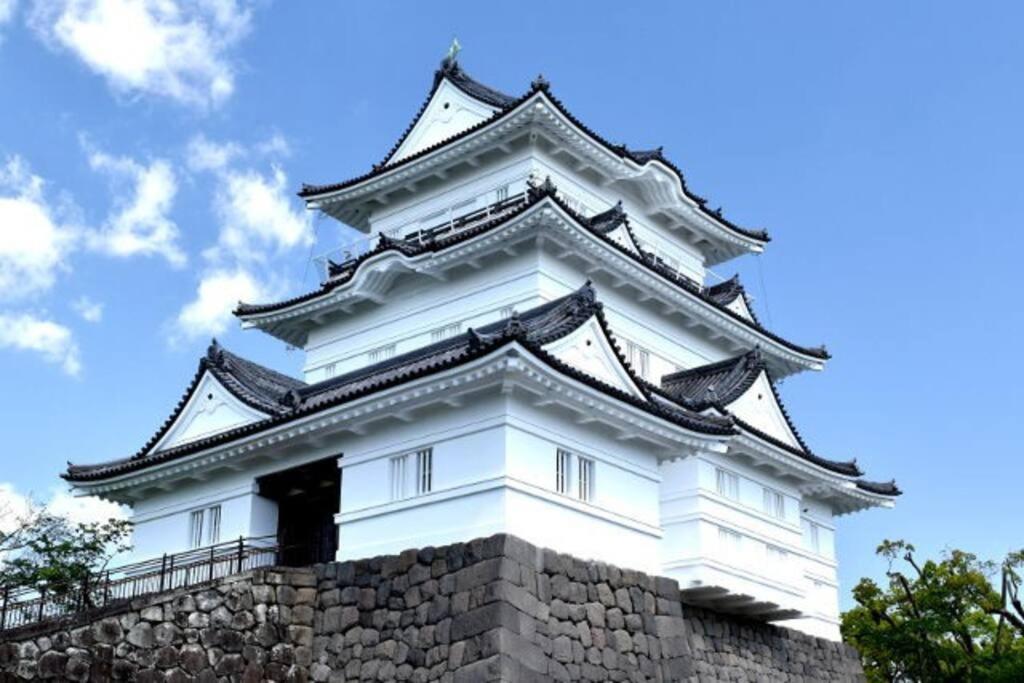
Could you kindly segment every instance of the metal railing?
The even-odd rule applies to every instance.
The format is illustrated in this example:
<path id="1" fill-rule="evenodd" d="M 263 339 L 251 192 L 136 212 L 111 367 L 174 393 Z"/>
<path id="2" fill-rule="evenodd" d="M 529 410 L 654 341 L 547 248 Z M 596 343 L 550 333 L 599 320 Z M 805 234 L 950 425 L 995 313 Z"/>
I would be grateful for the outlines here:
<path id="1" fill-rule="evenodd" d="M 243 571 L 277 564 L 280 550 L 274 536 L 244 538 L 156 558 L 88 575 L 77 585 L 57 590 L 46 586 L 34 587 L 0 586 L 0 632 L 7 630 L 104 606 L 112 602 L 178 588 L 200 585 Z"/>
<path id="2" fill-rule="evenodd" d="M 421 245 L 443 238 L 448 237 L 508 213 L 526 202 L 526 192 L 516 194 L 460 216 L 451 216 L 446 220 L 427 228 L 422 228 L 401 235 L 402 227 L 396 228 L 353 240 L 340 247 L 319 255 L 313 258 L 321 274 L 323 281 L 346 271 L 361 256 L 377 247 L 382 235 L 388 238 Z"/>

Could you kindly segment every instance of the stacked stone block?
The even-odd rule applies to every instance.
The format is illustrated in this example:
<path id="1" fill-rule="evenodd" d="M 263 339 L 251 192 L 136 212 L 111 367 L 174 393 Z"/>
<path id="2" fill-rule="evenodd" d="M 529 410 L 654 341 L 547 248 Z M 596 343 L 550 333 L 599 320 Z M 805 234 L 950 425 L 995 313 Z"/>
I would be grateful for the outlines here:
<path id="1" fill-rule="evenodd" d="M 178 591 L 111 606 L 104 612 L 0 634 L 0 679 L 187 681 L 442 681 L 449 683 L 488 681 L 781 681 L 864 680 L 855 650 L 847 646 L 761 623 L 746 621 L 682 604 L 676 581 L 540 549 L 512 536 L 500 535 L 468 542 L 351 562 L 320 565 L 304 570 L 268 569 L 241 574 L 202 588 Z"/>

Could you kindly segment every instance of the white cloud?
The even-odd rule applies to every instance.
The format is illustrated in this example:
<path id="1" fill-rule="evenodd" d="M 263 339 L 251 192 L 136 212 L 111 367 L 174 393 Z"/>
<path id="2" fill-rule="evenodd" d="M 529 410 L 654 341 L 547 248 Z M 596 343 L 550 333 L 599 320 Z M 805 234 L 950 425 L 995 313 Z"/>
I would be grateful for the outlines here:
<path id="1" fill-rule="evenodd" d="M 0 24 L 3 24 L 9 21 L 13 16 L 16 5 L 16 0 L 0 0 Z"/>
<path id="2" fill-rule="evenodd" d="M 0 168 L 0 299 L 15 299 L 47 290 L 54 284 L 58 271 L 67 268 L 67 258 L 77 242 L 78 229 L 61 221 L 62 209 L 43 196 L 44 182 L 39 176 L 32 174 L 26 163 L 19 156 L 11 156 Z"/>
<path id="3" fill-rule="evenodd" d="M 232 312 L 240 301 L 251 302 L 263 301 L 281 295 L 284 278 L 267 265 L 273 253 L 310 245 L 313 240 L 312 221 L 294 200 L 286 174 L 281 168 L 274 166 L 265 171 L 256 170 L 244 162 L 252 161 L 254 157 L 280 156 L 288 154 L 288 142 L 278 134 L 250 148 L 235 142 L 213 142 L 200 135 L 192 139 L 186 151 L 186 162 L 192 170 L 209 172 L 217 185 L 212 206 L 220 225 L 217 242 L 203 252 L 209 267 L 201 277 L 194 298 L 183 307 L 172 323 L 171 343 L 223 334 L 233 320 Z"/>
<path id="4" fill-rule="evenodd" d="M 94 301 L 88 297 L 83 295 L 70 304 L 74 310 L 87 322 L 95 323 L 99 322 L 102 318 L 104 306 L 102 303 Z"/>
<path id="5" fill-rule="evenodd" d="M 78 377 L 81 371 L 81 365 L 79 349 L 70 329 L 55 322 L 25 313 L 0 313 L 0 350 L 5 348 L 39 353 L 46 362 L 60 365 L 65 374 Z"/>
<path id="6" fill-rule="evenodd" d="M 250 29 L 251 15 L 248 3 L 234 0 L 36 0 L 30 22 L 35 31 L 53 48 L 68 50 L 94 71 L 103 76 L 117 92 L 163 96 L 179 102 L 204 108 L 218 105 L 233 93 L 236 69 L 230 58 L 230 51 Z"/>
<path id="7" fill-rule="evenodd" d="M 18 520 L 26 516 L 33 507 L 43 506 L 50 513 L 67 518 L 77 523 L 92 523 L 103 522 L 112 518 L 125 520 L 128 516 L 128 511 L 121 505 L 96 497 L 75 497 L 65 490 L 60 488 L 51 489 L 49 500 L 44 503 L 37 501 L 29 494 L 21 494 L 11 482 L 0 482 L 0 532 L 11 532 Z"/>
<path id="8" fill-rule="evenodd" d="M 224 334 L 233 318 L 232 313 L 239 301 L 258 301 L 269 295 L 269 290 L 260 280 L 251 273 L 241 268 L 233 269 L 212 269 L 201 278 L 194 299 L 183 307 L 174 322 L 172 341 L 175 342 Z"/>
<path id="9" fill-rule="evenodd" d="M 108 174 L 117 187 L 127 185 L 131 187 L 131 199 L 115 201 L 113 210 L 101 230 L 89 232 L 89 245 L 94 249 L 111 255 L 123 257 L 138 255 L 161 255 L 174 267 L 183 267 L 188 260 L 178 243 L 180 235 L 179 229 L 169 216 L 177 191 L 177 181 L 171 165 L 165 160 L 155 159 L 146 166 L 126 157 L 117 157 L 92 149 L 89 154 L 89 164 L 94 169 Z"/>
<path id="10" fill-rule="evenodd" d="M 283 250 L 298 246 L 308 246 L 313 240 L 312 225 L 308 215 L 303 210 L 293 210 L 293 197 L 285 173 L 275 166 L 268 175 L 251 170 L 224 172 L 215 201 L 215 207 L 222 226 L 219 240 L 221 248 L 240 260 L 262 260 L 265 256 L 263 249 L 267 247 Z"/>
<path id="11" fill-rule="evenodd" d="M 236 159 L 244 154 L 244 149 L 238 144 L 233 142 L 223 143 L 216 143 L 209 140 L 204 135 L 197 135 L 189 141 L 186 152 L 186 160 L 189 167 L 194 171 L 221 170 Z"/>

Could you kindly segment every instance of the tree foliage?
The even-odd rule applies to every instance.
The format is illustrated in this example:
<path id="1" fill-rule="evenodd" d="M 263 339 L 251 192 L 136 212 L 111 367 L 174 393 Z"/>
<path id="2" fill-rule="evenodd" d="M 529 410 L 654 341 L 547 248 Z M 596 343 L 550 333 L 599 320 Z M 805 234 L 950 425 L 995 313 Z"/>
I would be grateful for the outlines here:
<path id="1" fill-rule="evenodd" d="M 129 548 L 128 540 L 131 532 L 131 522 L 113 518 L 102 522 L 78 523 L 33 505 L 26 513 L 13 520 L 7 527 L 8 531 L 0 531 L 0 584 L 13 588 L 29 588 L 46 591 L 51 596 L 72 595 L 106 567 L 113 556 Z"/>
<path id="2" fill-rule="evenodd" d="M 887 585 L 881 586 L 871 579 L 862 579 L 852 592 L 857 606 L 842 615 L 842 636 L 860 651 L 867 676 L 872 681 L 1024 681 L 1024 610 L 1019 595 L 1024 552 L 1011 553 L 1001 564 L 979 560 L 975 555 L 959 550 L 945 551 L 939 560 L 917 561 L 914 546 L 904 541 L 883 541 L 876 553 L 888 561 Z M 998 589 L 993 586 L 992 577 L 998 577 Z"/>

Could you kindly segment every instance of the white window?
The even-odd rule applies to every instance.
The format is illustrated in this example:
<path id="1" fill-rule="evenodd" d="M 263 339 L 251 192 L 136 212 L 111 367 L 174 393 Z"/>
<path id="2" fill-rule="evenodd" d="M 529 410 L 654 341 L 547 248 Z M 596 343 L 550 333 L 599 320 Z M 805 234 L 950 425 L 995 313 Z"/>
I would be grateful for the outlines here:
<path id="1" fill-rule="evenodd" d="M 200 548 L 203 544 L 204 510 L 193 510 L 190 514 L 189 547 L 193 548 Z"/>
<path id="2" fill-rule="evenodd" d="M 211 506 L 207 511 L 207 533 L 206 537 L 207 545 L 212 545 L 217 544 L 220 540 L 221 512 L 221 505 Z"/>
<path id="3" fill-rule="evenodd" d="M 627 359 L 635 372 L 642 378 L 647 379 L 649 374 L 650 366 L 650 354 L 648 350 L 633 342 L 627 341 Z"/>
<path id="4" fill-rule="evenodd" d="M 719 527 L 718 532 L 719 547 L 722 554 L 729 558 L 736 558 L 740 556 L 741 552 L 742 538 L 740 534 L 729 529 Z"/>
<path id="5" fill-rule="evenodd" d="M 577 458 L 578 472 L 578 499 L 589 502 L 593 499 L 594 489 L 594 476 L 595 464 L 593 460 L 581 456 Z"/>
<path id="6" fill-rule="evenodd" d="M 432 491 L 432 462 L 433 448 L 426 448 L 417 451 L 417 479 L 416 494 L 423 494 Z"/>
<path id="7" fill-rule="evenodd" d="M 763 500 L 764 504 L 764 512 L 769 515 L 781 519 L 785 517 L 785 499 L 782 493 L 770 488 L 765 488 Z"/>
<path id="8" fill-rule="evenodd" d="M 512 306 L 505 306 L 500 309 L 499 314 L 500 318 L 505 319 L 510 318 L 514 313 L 516 309 Z"/>
<path id="9" fill-rule="evenodd" d="M 380 362 L 394 357 L 396 352 L 396 345 L 392 343 L 377 348 L 372 350 L 368 353 L 368 360 L 372 363 Z"/>
<path id="10" fill-rule="evenodd" d="M 563 494 L 569 494 L 569 483 L 571 479 L 570 469 L 571 470 L 572 455 L 569 451 L 559 448 L 556 452 L 556 465 L 555 469 L 556 491 Z"/>
<path id="11" fill-rule="evenodd" d="M 508 199 L 509 195 L 509 187 L 507 184 L 498 187 L 495 192 L 496 199 L 497 203 Z"/>
<path id="12" fill-rule="evenodd" d="M 720 468 L 716 468 L 716 489 L 718 494 L 732 500 L 739 500 L 739 478 L 737 474 Z"/>
<path id="13" fill-rule="evenodd" d="M 390 458 L 389 466 L 390 495 L 392 500 L 400 500 L 406 497 L 406 472 L 407 470 L 408 454 Z"/>
<path id="14" fill-rule="evenodd" d="M 221 505 L 216 505 L 205 509 L 191 510 L 189 517 L 189 546 L 194 549 L 208 545 L 214 545 L 220 541 L 221 514 Z"/>
<path id="15" fill-rule="evenodd" d="M 577 456 L 565 449 L 557 449 L 555 467 L 555 488 L 557 492 L 566 495 L 573 495 L 582 501 L 592 501 L 594 497 L 595 485 L 595 462 L 590 458 L 583 456 Z M 575 461 L 575 471 L 572 469 Z"/>
<path id="16" fill-rule="evenodd" d="M 768 544 L 766 547 L 767 561 L 776 568 L 787 561 L 788 553 L 782 548 Z M 773 567 L 769 567 L 771 570 Z"/>
<path id="17" fill-rule="evenodd" d="M 811 550 L 819 554 L 821 553 L 821 527 L 816 523 L 810 521 L 808 529 L 809 542 Z"/>
<path id="18" fill-rule="evenodd" d="M 336 373 L 337 367 L 336 363 L 332 362 L 325 365 L 323 369 L 324 369 L 324 378 L 327 379 L 334 377 Z"/>
<path id="19" fill-rule="evenodd" d="M 431 331 L 431 342 L 437 342 L 455 336 L 461 333 L 462 327 L 462 322 L 457 322 L 437 328 Z"/>

